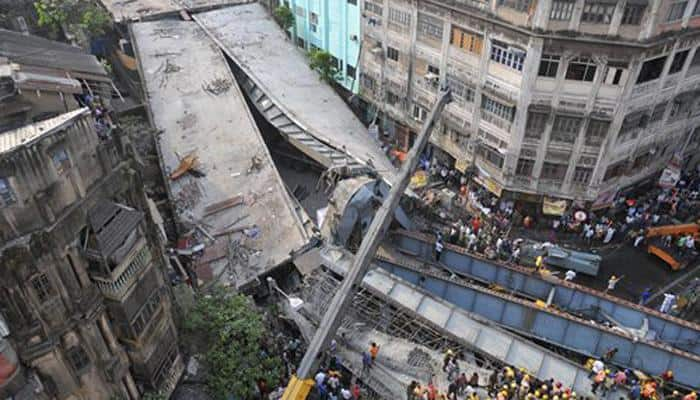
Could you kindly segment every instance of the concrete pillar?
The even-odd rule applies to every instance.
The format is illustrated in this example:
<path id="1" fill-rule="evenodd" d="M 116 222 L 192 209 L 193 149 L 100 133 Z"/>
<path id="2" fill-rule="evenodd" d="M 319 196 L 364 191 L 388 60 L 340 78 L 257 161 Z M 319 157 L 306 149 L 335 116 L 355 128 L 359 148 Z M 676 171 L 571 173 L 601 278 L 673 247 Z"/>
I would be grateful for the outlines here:
<path id="1" fill-rule="evenodd" d="M 684 29 L 688 27 L 688 25 L 689 21 L 692 16 L 696 6 L 698 0 L 689 0 L 684 13 L 681 26 Z"/>
<path id="2" fill-rule="evenodd" d="M 585 2 L 585 0 L 576 0 L 569 25 L 568 29 L 571 31 L 578 31 L 581 20 L 582 12 Z"/>
<path id="3" fill-rule="evenodd" d="M 547 30 L 549 20 L 549 16 L 551 12 L 552 4 L 552 0 L 542 0 L 537 2 L 535 10 L 532 19 L 532 27 L 535 29 Z"/>
<path id="4" fill-rule="evenodd" d="M 650 9 L 647 17 L 643 20 L 641 25 L 642 29 L 640 30 L 639 39 L 641 41 L 648 39 L 654 35 L 654 31 L 658 23 L 659 18 L 664 16 L 659 16 L 659 9 L 662 3 L 662 0 L 651 0 L 650 5 Z"/>
<path id="5" fill-rule="evenodd" d="M 132 400 L 140 400 L 140 395 L 135 383 L 131 374 L 128 370 L 124 378 L 124 381 L 127 388 L 128 393 Z"/>
<path id="6" fill-rule="evenodd" d="M 622 1 L 617 3 L 612 17 L 611 22 L 609 27 L 608 36 L 616 36 L 619 30 L 626 5 L 626 1 Z"/>
<path id="7" fill-rule="evenodd" d="M 116 354 L 120 349 L 115 337 L 108 322 L 105 314 L 102 314 L 99 318 L 98 325 L 103 336 L 107 342 L 107 344 L 112 354 Z"/>

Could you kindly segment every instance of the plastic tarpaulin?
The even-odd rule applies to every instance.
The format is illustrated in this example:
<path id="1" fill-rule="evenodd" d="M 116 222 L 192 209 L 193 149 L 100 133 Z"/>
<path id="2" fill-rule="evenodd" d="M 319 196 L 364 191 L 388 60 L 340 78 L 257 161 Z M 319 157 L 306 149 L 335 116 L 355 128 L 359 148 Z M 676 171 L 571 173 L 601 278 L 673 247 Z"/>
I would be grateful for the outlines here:
<path id="1" fill-rule="evenodd" d="M 542 212 L 546 215 L 550 215 L 559 216 L 563 215 L 566 210 L 568 206 L 568 200 L 562 200 L 552 199 L 545 197 L 543 200 Z"/>

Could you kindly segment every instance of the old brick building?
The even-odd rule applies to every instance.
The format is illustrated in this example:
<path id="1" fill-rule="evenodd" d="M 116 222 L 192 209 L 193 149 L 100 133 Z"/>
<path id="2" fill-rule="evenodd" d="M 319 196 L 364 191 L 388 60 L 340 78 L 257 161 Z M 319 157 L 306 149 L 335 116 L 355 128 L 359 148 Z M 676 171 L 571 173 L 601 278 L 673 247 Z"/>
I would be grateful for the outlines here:
<path id="1" fill-rule="evenodd" d="M 363 42 L 361 61 L 361 95 L 368 105 L 371 118 L 379 114 L 386 130 L 406 147 L 427 113 L 440 85 L 451 87 L 455 101 L 447 107 L 440 132 L 432 136 L 436 153 L 445 163 L 474 166 L 475 180 L 497 195 L 541 202 L 543 195 L 603 204 L 624 188 L 654 178 L 676 153 L 688 162 L 700 143 L 700 50 L 700 2 L 660 0 L 504 0 L 492 1 L 470 0 L 362 0 Z"/>
<path id="2" fill-rule="evenodd" d="M 138 399 L 144 390 L 171 392 L 183 368 L 171 313 L 169 288 L 164 275 L 165 264 L 159 234 L 150 217 L 138 168 L 130 155 L 130 145 L 117 133 L 99 139 L 91 111 L 83 108 L 0 134 L 0 259 L 0 310 L 9 332 L 0 341 L 0 353 L 7 351 L 6 360 L 12 360 L 12 347 L 20 359 L 15 368 L 7 367 L 4 377 L 0 357 L 0 397 L 15 395 L 30 383 L 41 393 L 28 398 L 55 397 L 59 399 Z"/>

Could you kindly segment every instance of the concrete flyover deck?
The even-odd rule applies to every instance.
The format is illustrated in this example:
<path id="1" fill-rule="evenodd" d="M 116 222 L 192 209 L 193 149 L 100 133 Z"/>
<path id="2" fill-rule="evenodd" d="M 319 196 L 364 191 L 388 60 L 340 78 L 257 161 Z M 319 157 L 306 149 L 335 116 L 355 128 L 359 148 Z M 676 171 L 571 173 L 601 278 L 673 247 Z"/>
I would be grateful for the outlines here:
<path id="1" fill-rule="evenodd" d="M 352 112 L 339 96 L 311 70 L 305 57 L 284 34 L 260 4 L 247 4 L 194 15 L 194 20 L 201 25 L 231 58 L 286 115 L 313 136 L 337 149 L 345 149 L 352 157 L 373 165 L 375 170 L 391 183 L 397 171 L 382 151 L 378 142 L 368 134 L 367 129 Z"/>
<path id="2" fill-rule="evenodd" d="M 99 0 L 106 10 L 112 15 L 114 21 L 118 23 L 124 22 L 144 20 L 151 20 L 179 13 L 180 10 L 187 10 L 191 12 L 210 10 L 215 8 L 248 3 L 255 0 Z"/>
<path id="3" fill-rule="evenodd" d="M 585 396 L 590 395 L 591 387 L 587 369 L 532 342 L 491 324 L 488 320 L 472 314 L 453 304 L 432 294 L 425 290 L 391 273 L 375 267 L 369 271 L 362 281 L 362 286 L 377 296 L 394 305 L 410 311 L 418 318 L 456 339 L 473 349 L 517 368 L 525 368 L 534 375 L 543 380 L 551 378 L 570 386 L 578 393 Z M 322 263 L 335 272 L 343 276 L 353 263 L 353 255 L 345 251 L 333 249 L 323 249 L 320 253 Z"/>
<path id="4" fill-rule="evenodd" d="M 155 128 L 162 132 L 156 138 L 166 185 L 181 232 L 202 227 L 216 240 L 209 239 L 202 261 L 208 264 L 214 277 L 225 272 L 232 285 L 240 287 L 253 282 L 257 277 L 291 258 L 291 253 L 305 246 L 309 239 L 293 202 L 281 179 L 241 92 L 221 51 L 195 23 L 175 20 L 163 20 L 131 24 L 132 36 L 149 104 L 149 115 Z M 169 176 L 189 154 L 198 157 L 196 168 L 205 174 L 200 177 L 187 173 L 175 180 Z M 260 160 L 260 168 L 251 168 L 254 155 Z M 258 227 L 243 234 L 241 227 L 253 225 Z M 223 208 L 211 206 L 230 200 Z"/>

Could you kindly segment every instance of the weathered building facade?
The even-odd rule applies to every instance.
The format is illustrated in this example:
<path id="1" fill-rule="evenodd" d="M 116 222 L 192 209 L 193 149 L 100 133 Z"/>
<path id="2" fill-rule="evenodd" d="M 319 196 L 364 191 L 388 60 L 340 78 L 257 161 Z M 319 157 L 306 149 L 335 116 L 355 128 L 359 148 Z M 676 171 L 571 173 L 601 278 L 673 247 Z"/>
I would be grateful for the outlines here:
<path id="1" fill-rule="evenodd" d="M 592 0 L 496 1 L 462 0 L 438 1 L 362 0 L 361 96 L 369 105 L 370 113 L 384 116 L 385 127 L 406 147 L 424 119 L 441 85 L 450 86 L 455 100 L 443 114 L 442 129 L 433 136 L 433 143 L 458 165 L 474 165 L 474 179 L 496 195 L 541 202 L 543 196 L 584 201 L 591 205 L 605 204 L 623 189 L 656 176 L 675 154 L 689 159 L 700 145 L 700 54 L 697 50 L 700 43 L 700 2 L 657 0 Z"/>
<path id="2" fill-rule="evenodd" d="M 148 390 L 171 391 L 184 367 L 179 353 L 168 288 L 164 276 L 164 260 L 160 238 L 150 217 L 140 210 L 148 210 L 145 194 L 127 144 L 119 134 L 98 137 L 90 110 L 84 108 L 0 134 L 0 233 L 2 238 L 0 278 L 0 309 L 9 331 L 4 343 L 14 348 L 22 365 L 14 375 L 38 382 L 47 398 L 70 399 L 139 399 L 142 392 Z M 16 395 L 12 377 L 0 382 L 0 397 Z"/>

